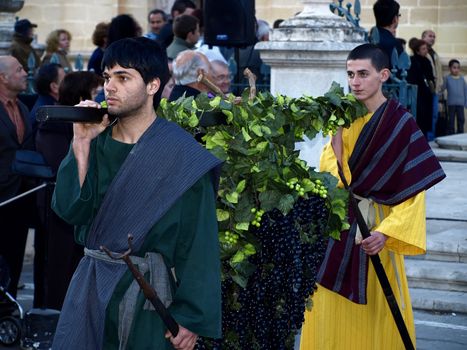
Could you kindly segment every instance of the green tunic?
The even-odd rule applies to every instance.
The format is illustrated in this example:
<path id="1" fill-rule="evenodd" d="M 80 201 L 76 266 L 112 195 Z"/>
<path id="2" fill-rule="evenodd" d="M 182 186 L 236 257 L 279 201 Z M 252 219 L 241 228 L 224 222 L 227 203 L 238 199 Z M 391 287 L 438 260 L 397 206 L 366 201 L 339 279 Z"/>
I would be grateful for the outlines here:
<path id="1" fill-rule="evenodd" d="M 184 193 L 148 233 L 140 250 L 133 255 L 143 256 L 147 252 L 156 252 L 162 255 L 168 268 L 174 268 L 177 282 L 174 286 L 174 298 L 168 310 L 179 324 L 199 335 L 217 338 L 221 336 L 221 308 L 219 247 L 217 235 L 217 224 L 215 208 L 215 198 L 210 174 L 206 174 Z M 94 142 L 91 150 L 89 171 L 81 190 L 79 185 L 76 162 L 71 150 L 61 166 L 60 177 L 68 180 L 57 183 L 57 189 L 54 200 L 54 208 L 62 218 L 76 225 L 75 237 L 78 243 L 85 244 L 89 228 L 107 189 L 133 145 L 124 144 L 112 139 L 107 129 L 101 137 L 106 137 L 102 147 L 98 147 Z M 140 291 L 132 327 L 126 349 L 173 349 L 164 336 L 166 329 L 156 312 L 143 310 L 144 296 Z M 126 290 L 133 279 L 129 270 L 119 282 L 107 307 L 104 340 L 104 349 L 118 349 L 118 314 L 119 304 Z"/>

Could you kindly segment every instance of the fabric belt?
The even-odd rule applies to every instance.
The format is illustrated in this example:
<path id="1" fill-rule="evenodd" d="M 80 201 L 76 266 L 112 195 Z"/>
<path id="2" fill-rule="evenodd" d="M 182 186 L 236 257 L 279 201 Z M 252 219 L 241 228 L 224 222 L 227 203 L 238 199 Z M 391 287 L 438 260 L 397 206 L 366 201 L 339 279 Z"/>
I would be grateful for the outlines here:
<path id="1" fill-rule="evenodd" d="M 374 205 L 374 201 L 370 199 L 361 197 L 355 194 L 354 195 L 359 201 L 358 206 L 361 212 L 367 226 L 371 230 L 376 224 L 376 213 Z M 355 244 L 357 245 L 361 244 L 362 240 L 362 235 L 359 226 L 357 225 L 356 233 L 355 238 Z"/>
<path id="2" fill-rule="evenodd" d="M 149 282 L 154 288 L 165 307 L 168 307 L 172 302 L 172 294 L 169 274 L 161 253 L 147 252 L 144 257 L 134 256 L 130 256 L 131 261 L 139 270 L 144 275 L 149 271 Z M 140 288 L 136 280 L 134 278 L 119 305 L 119 327 L 118 331 L 119 341 L 119 350 L 125 350 L 136 308 L 136 303 Z M 84 254 L 89 257 L 108 263 L 126 265 L 125 261 L 121 259 L 113 259 L 104 252 L 90 249 L 84 247 Z M 146 310 L 155 310 L 149 300 L 146 300 L 143 309 Z"/>

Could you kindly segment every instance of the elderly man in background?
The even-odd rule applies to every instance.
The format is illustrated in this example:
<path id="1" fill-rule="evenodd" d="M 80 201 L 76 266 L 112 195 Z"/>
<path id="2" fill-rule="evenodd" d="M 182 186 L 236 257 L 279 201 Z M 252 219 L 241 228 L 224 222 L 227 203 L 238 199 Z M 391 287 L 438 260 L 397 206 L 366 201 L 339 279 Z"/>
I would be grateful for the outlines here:
<path id="1" fill-rule="evenodd" d="M 439 107 L 439 101 L 441 93 L 441 88 L 443 84 L 443 74 L 442 67 L 439 55 L 437 53 L 433 48 L 436 38 L 436 33 L 432 30 L 425 30 L 422 34 L 422 39 L 427 43 L 428 49 L 428 55 L 425 56 L 431 63 L 435 80 L 435 91 L 433 94 L 433 103 L 432 126 L 432 131 L 429 135 L 429 139 L 433 139 L 435 137 L 436 125 L 438 119 Z"/>
<path id="2" fill-rule="evenodd" d="M 27 74 L 18 60 L 12 56 L 0 56 L 0 203 L 12 198 L 28 189 L 28 185 L 23 177 L 12 172 L 12 165 L 17 150 L 34 149 L 32 130 L 28 117 L 27 107 L 18 100 L 18 94 L 27 88 Z M 28 218 L 33 210 L 33 200 L 28 196 L 0 207 L 0 254 L 6 261 L 10 269 L 10 275 L 11 279 L 8 291 L 16 298 L 17 287 L 22 268 L 24 253 L 28 231 Z"/>
<path id="3" fill-rule="evenodd" d="M 180 53 L 173 62 L 173 77 L 175 81 L 175 85 L 168 100 L 173 101 L 184 95 L 184 97 L 195 96 L 202 92 L 208 92 L 209 90 L 203 82 L 198 82 L 198 76 L 202 71 L 208 79 L 212 81 L 211 70 L 211 65 L 205 55 L 196 51 L 187 50 Z"/>
<path id="4" fill-rule="evenodd" d="M 214 79 L 214 83 L 218 86 L 223 93 L 226 94 L 230 92 L 231 82 L 229 67 L 224 61 L 216 60 L 211 61 L 212 73 Z"/>

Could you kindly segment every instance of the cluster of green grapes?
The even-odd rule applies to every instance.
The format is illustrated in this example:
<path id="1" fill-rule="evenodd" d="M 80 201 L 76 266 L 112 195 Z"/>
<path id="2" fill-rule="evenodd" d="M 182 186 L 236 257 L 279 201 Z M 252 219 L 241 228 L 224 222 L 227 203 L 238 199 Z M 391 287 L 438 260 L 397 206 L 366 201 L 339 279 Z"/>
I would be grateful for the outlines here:
<path id="1" fill-rule="evenodd" d="M 327 198 L 327 188 L 322 184 L 321 180 L 317 179 L 313 182 L 312 182 L 310 186 L 312 187 L 311 192 L 315 194 L 320 196 L 322 198 Z"/>
<path id="2" fill-rule="evenodd" d="M 330 134 L 335 135 L 339 127 L 345 125 L 345 121 L 343 118 L 339 118 L 334 114 L 332 114 L 329 119 L 325 125 L 323 125 L 323 135 L 328 135 Z"/>
<path id="3" fill-rule="evenodd" d="M 317 179 L 313 181 L 309 181 L 308 184 L 300 183 L 297 181 L 287 181 L 286 184 L 291 190 L 295 190 L 300 197 L 304 197 L 305 193 L 309 192 L 322 198 L 327 198 L 327 191 L 326 187 L 322 184 L 321 180 Z"/>
<path id="4" fill-rule="evenodd" d="M 264 211 L 262 210 L 258 210 L 255 208 L 251 208 L 251 213 L 255 214 L 255 219 L 252 220 L 251 224 L 259 228 L 261 225 L 262 215 L 263 217 Z"/>
<path id="5" fill-rule="evenodd" d="M 232 232 L 228 230 L 226 230 L 224 234 L 224 236 L 225 242 L 231 245 L 235 245 L 237 243 L 239 236 L 239 235 L 234 232 Z"/>
<path id="6" fill-rule="evenodd" d="M 298 183 L 294 183 L 289 181 L 285 184 L 292 190 L 296 190 L 299 196 L 303 197 L 305 194 L 305 189 Z"/>

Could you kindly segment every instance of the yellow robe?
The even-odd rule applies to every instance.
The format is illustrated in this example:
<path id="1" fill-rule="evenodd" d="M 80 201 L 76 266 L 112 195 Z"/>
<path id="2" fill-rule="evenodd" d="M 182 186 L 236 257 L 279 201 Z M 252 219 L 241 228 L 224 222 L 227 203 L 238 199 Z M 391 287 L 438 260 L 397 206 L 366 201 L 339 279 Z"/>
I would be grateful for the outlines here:
<path id="1" fill-rule="evenodd" d="M 301 350 L 317 349 L 322 350 L 360 350 L 405 349 L 384 295 L 371 263 L 369 263 L 367 294 L 367 305 L 359 305 L 319 285 L 317 291 L 313 297 L 313 307 L 311 312 L 306 311 L 301 340 Z M 415 332 L 412 309 L 405 271 L 403 255 L 425 254 L 426 246 L 425 213 L 425 193 L 423 192 L 400 204 L 393 206 L 380 206 L 384 214 L 384 219 L 380 218 L 378 214 L 380 209 L 376 209 L 376 227 L 371 230 L 383 233 L 389 237 L 384 248 L 379 254 L 383 265 L 414 344 L 415 344 Z M 346 178 L 349 183 L 351 178 L 348 161 L 361 130 L 372 116 L 368 115 L 356 120 L 348 129 L 344 129 L 342 134 L 343 144 L 343 154 L 342 161 Z M 320 171 L 328 171 L 338 178 L 336 158 L 329 142 L 324 148 L 320 164 Z M 338 186 L 343 187 L 340 181 Z"/>

